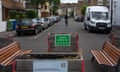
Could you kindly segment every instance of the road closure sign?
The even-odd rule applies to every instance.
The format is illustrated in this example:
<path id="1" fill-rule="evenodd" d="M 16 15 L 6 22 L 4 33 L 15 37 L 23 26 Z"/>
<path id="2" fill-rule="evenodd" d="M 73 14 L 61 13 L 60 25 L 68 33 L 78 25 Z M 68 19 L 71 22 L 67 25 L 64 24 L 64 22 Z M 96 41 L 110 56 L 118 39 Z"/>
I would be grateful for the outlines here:
<path id="1" fill-rule="evenodd" d="M 55 34 L 55 46 L 70 46 L 71 42 L 71 38 L 70 34 Z"/>

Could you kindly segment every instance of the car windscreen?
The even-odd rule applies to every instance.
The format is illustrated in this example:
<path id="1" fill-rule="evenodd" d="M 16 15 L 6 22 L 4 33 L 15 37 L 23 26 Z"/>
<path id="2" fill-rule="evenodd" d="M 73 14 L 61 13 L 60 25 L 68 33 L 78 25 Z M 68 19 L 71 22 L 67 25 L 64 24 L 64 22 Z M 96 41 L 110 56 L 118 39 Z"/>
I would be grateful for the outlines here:
<path id="1" fill-rule="evenodd" d="M 92 12 L 92 18 L 96 20 L 108 20 L 109 18 L 108 12 Z"/>
<path id="2" fill-rule="evenodd" d="M 44 18 L 44 21 L 48 21 L 48 18 Z"/>
<path id="3" fill-rule="evenodd" d="M 31 25 L 33 23 L 32 20 L 20 20 L 18 24 L 23 25 Z"/>

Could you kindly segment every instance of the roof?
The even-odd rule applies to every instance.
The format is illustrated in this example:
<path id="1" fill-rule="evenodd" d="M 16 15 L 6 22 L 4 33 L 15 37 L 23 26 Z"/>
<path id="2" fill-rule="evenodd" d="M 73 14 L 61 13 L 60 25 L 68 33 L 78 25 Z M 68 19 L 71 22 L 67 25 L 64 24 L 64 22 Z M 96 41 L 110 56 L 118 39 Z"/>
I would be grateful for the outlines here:
<path id="1" fill-rule="evenodd" d="M 20 10 L 24 10 L 24 8 L 22 4 L 13 0 L 2 0 L 2 3 L 3 7 L 10 9 Z"/>

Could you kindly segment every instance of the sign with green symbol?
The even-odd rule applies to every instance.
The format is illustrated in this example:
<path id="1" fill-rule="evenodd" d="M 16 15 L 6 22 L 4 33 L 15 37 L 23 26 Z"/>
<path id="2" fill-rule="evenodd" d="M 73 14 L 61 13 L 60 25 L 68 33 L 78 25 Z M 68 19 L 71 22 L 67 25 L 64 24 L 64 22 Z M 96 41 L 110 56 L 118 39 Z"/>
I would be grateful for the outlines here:
<path id="1" fill-rule="evenodd" d="M 56 34 L 55 37 L 55 46 L 70 46 L 71 40 L 70 34 Z"/>

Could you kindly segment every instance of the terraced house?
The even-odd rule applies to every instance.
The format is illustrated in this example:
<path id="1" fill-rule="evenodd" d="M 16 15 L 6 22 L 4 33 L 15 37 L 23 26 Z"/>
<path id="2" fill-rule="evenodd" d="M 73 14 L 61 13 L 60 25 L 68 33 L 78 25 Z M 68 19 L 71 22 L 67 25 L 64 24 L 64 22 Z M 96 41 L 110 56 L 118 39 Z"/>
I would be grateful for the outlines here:
<path id="1" fill-rule="evenodd" d="M 103 5 L 108 6 L 109 4 L 109 0 L 88 0 L 88 3 L 91 5 Z"/>
<path id="2" fill-rule="evenodd" d="M 48 0 L 45 0 L 45 2 L 43 2 L 43 4 L 41 4 L 40 0 L 34 1 L 34 0 L 33 1 L 31 0 L 31 1 L 30 0 L 25 0 L 25 8 L 26 10 L 32 10 L 35 11 L 37 13 L 38 17 L 47 17 L 50 16 L 50 5 L 49 3 Z M 41 1 L 43 1 L 41 0 Z M 32 3 L 31 3 L 32 2 Z"/>
<path id="3" fill-rule="evenodd" d="M 19 12 L 24 11 L 24 6 L 23 8 L 24 1 L 22 0 L 0 0 L 0 32 L 5 31 L 6 31 L 6 22 L 10 17 L 10 12 L 13 11 L 18 11 Z"/>

